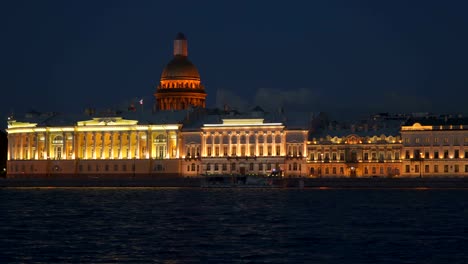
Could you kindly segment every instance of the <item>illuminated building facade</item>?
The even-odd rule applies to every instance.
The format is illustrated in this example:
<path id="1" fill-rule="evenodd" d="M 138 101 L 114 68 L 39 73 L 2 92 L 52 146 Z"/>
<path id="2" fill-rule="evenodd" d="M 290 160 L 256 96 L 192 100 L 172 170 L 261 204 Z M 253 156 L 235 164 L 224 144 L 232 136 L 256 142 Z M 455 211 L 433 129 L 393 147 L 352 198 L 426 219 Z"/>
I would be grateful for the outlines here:
<path id="1" fill-rule="evenodd" d="M 320 126 L 312 127 L 309 136 L 307 162 L 309 176 L 314 177 L 395 177 L 402 176 L 401 171 L 401 153 L 402 143 L 400 135 L 400 126 L 405 117 L 395 116 L 390 116 L 386 114 L 372 116 L 358 122 L 349 123 L 327 122 L 319 121 Z"/>
<path id="2" fill-rule="evenodd" d="M 226 117 L 217 123 L 205 123 L 196 131 L 187 131 L 182 133 L 184 147 L 182 156 L 184 160 L 182 168 L 184 175 L 219 174 L 237 174 L 244 175 L 248 174 L 263 175 L 268 175 L 272 174 L 283 175 L 294 173 L 300 174 L 301 162 L 306 149 L 307 130 L 288 130 L 283 123 L 267 122 L 262 118 L 243 117 L 239 118 Z M 288 162 L 288 156 L 298 158 L 295 162 Z"/>
<path id="3" fill-rule="evenodd" d="M 401 127 L 401 134 L 403 142 L 402 156 L 403 162 L 402 170 L 405 176 L 415 177 L 440 176 L 463 177 L 468 176 L 468 120 L 465 118 L 421 118 L 423 119 L 410 120 Z"/>
<path id="4" fill-rule="evenodd" d="M 381 177 L 392 177 L 401 176 L 401 162 L 400 155 L 402 144 L 399 136 L 391 135 L 385 135 L 361 136 L 355 133 L 339 136 L 335 136 L 327 135 L 323 137 L 313 138 L 308 142 L 307 146 L 308 154 L 307 159 L 308 175 L 312 177 L 370 177 L 374 176 Z"/>
<path id="5" fill-rule="evenodd" d="M 178 115 L 173 122 L 157 124 L 156 120 L 168 119 L 157 116 L 151 121 L 120 117 L 92 117 L 66 125 L 45 124 L 41 122 L 8 120 L 8 156 L 7 167 L 8 177 L 63 176 L 77 177 L 98 175 L 103 178 L 107 175 L 158 177 L 164 176 L 177 177 L 224 174 L 257 175 L 269 175 L 273 173 L 288 177 L 462 177 L 468 176 L 468 132 L 466 119 L 460 118 L 446 121 L 429 119 L 416 121 L 410 120 L 396 130 L 325 129 L 319 132 L 312 132 L 305 129 L 293 129 L 285 123 L 273 121 L 264 117 L 213 115 L 206 115 L 192 124 L 183 123 L 188 111 L 173 112 Z M 43 117 L 50 121 L 56 117 Z M 170 113 L 159 112 L 165 115 Z"/>
<path id="6" fill-rule="evenodd" d="M 27 116 L 23 119 L 12 118 L 8 120 L 8 144 L 7 177 L 138 177 L 189 177 L 203 175 L 229 174 L 278 175 L 289 177 L 375 177 L 468 176 L 468 119 L 458 118 L 451 119 L 427 118 L 418 121 L 408 120 L 407 116 L 390 117 L 378 123 L 377 116 L 372 118 L 372 123 L 340 128 L 330 125 L 314 127 L 314 121 L 296 114 L 291 118 L 285 118 L 283 110 L 276 114 L 266 113 L 258 107 L 249 113 L 205 109 L 206 94 L 196 67 L 187 58 L 187 40 L 180 33 L 174 41 L 174 58 L 164 69 L 155 95 L 157 111 L 150 113 L 131 111 L 82 116 L 71 118 L 55 114 Z M 294 119 L 305 121 L 299 125 L 294 123 Z M 407 122 L 401 127 L 403 118 Z"/>
<path id="7" fill-rule="evenodd" d="M 136 120 L 129 120 L 118 117 L 103 117 L 77 122 L 68 126 L 44 126 L 37 122 L 21 122 L 14 120 L 9 120 L 7 129 L 9 142 L 8 151 L 8 172 L 9 176 L 28 175 L 92 175 L 104 175 L 124 174 L 128 175 L 143 174 L 151 175 L 156 174 L 170 176 L 179 175 L 179 165 L 177 160 L 179 156 L 179 145 L 180 124 L 161 124 L 157 125 L 141 124 Z M 51 116 L 46 118 L 50 120 L 58 117 Z"/>

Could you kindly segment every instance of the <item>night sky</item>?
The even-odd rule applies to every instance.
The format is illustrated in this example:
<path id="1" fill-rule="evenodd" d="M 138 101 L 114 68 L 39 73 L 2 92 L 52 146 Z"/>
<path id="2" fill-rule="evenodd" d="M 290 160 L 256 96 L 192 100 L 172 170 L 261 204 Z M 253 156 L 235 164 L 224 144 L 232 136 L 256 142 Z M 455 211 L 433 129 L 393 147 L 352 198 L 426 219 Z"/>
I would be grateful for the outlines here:
<path id="1" fill-rule="evenodd" d="M 153 96 L 164 66 L 171 60 L 173 39 L 179 31 L 187 36 L 189 47 L 189 58 L 198 68 L 207 91 L 207 107 L 227 105 L 243 110 L 259 104 L 269 111 L 280 108 L 316 112 L 325 111 L 338 118 L 357 114 L 379 112 L 407 112 L 468 113 L 468 18 L 466 1 L 374 1 L 329 0 L 325 1 L 72 1 L 2 1 L 0 8 L 0 85 L 2 90 L 0 112 L 4 120 L 11 113 L 23 113 L 29 110 L 74 113 L 81 112 L 88 107 L 99 109 L 124 107 L 142 97 L 146 105 L 153 104 Z"/>

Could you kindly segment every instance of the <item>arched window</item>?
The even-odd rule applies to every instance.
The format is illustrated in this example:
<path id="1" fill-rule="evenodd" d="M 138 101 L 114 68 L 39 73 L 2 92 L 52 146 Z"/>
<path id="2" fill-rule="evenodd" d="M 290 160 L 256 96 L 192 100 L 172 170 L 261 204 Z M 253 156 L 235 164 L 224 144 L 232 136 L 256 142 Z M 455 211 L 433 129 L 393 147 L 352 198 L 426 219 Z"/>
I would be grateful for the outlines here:
<path id="1" fill-rule="evenodd" d="M 241 144 L 245 144 L 246 142 L 246 136 L 245 135 L 241 135 L 240 138 L 240 142 Z"/>
<path id="2" fill-rule="evenodd" d="M 264 143 L 264 135 L 258 135 L 258 142 L 260 143 Z"/>
<path id="3" fill-rule="evenodd" d="M 267 143 L 272 143 L 272 135 L 267 135 Z"/>
<path id="4" fill-rule="evenodd" d="M 276 135 L 275 138 L 275 143 L 281 143 L 281 136 L 280 135 Z"/>
<path id="5" fill-rule="evenodd" d="M 59 135 L 57 136 L 55 136 L 52 143 L 55 144 L 63 144 L 63 137 Z"/>

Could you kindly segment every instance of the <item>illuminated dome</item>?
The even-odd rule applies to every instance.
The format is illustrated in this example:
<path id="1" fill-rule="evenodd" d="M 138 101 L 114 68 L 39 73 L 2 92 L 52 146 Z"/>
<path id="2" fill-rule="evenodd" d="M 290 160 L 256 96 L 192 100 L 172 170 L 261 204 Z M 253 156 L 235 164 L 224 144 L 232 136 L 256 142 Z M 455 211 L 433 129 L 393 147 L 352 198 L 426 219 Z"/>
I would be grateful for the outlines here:
<path id="1" fill-rule="evenodd" d="M 157 110 L 178 110 L 187 109 L 193 107 L 205 107 L 205 100 L 207 95 L 203 85 L 200 80 L 200 76 L 198 70 L 188 59 L 188 54 L 187 41 L 185 37 L 182 33 L 179 33 L 174 40 L 174 57 L 166 66 L 162 72 L 160 81 L 155 93 Z"/>
<path id="2" fill-rule="evenodd" d="M 170 61 L 164 69 L 161 76 L 161 80 L 177 80 L 181 79 L 200 80 L 200 76 L 196 67 L 190 62 L 186 56 L 177 55 Z"/>

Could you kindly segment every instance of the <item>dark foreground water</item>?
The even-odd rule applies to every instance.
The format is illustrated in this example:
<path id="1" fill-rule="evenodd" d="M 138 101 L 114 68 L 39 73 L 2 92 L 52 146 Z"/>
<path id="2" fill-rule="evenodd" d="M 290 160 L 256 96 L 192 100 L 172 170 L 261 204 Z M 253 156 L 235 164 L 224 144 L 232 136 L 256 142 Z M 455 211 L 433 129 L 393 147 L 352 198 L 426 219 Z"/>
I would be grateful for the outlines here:
<path id="1" fill-rule="evenodd" d="M 418 190 L 412 189 L 398 190 L 236 189 L 160 188 L 2 188 L 0 192 L 0 263 L 357 263 L 468 263 L 468 190 Z"/>

